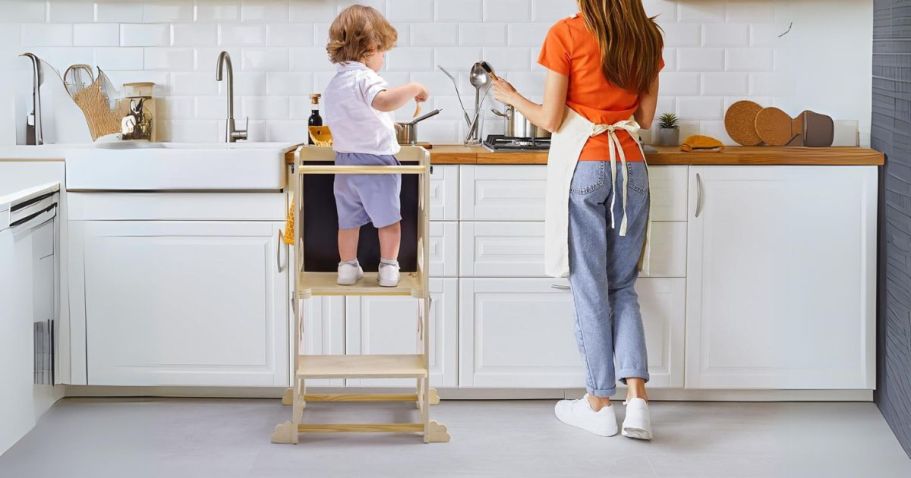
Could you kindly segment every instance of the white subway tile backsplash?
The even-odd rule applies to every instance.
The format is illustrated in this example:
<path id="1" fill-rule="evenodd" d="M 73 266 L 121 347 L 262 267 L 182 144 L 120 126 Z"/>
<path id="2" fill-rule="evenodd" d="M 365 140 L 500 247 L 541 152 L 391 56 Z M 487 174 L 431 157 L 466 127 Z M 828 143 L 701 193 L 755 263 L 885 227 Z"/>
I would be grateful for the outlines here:
<path id="1" fill-rule="evenodd" d="M 292 48 L 290 52 L 291 58 L 290 69 L 294 71 L 335 71 L 336 67 L 330 62 L 325 47 L 306 47 L 302 48 Z"/>
<path id="2" fill-rule="evenodd" d="M 187 71 L 193 70 L 195 59 L 194 50 L 190 48 L 144 48 L 144 68 L 148 70 Z"/>
<path id="3" fill-rule="evenodd" d="M 459 26 L 459 44 L 469 46 L 501 46 L 506 44 L 507 32 L 507 25 L 502 23 L 464 23 Z"/>
<path id="4" fill-rule="evenodd" d="M 707 71 L 724 71 L 724 50 L 717 48 L 677 48 L 677 70 L 682 71 L 700 72 Z"/>
<path id="5" fill-rule="evenodd" d="M 706 120 L 723 119 L 723 98 L 717 97 L 679 97 L 677 100 L 677 113 L 680 117 L 689 119 Z"/>
<path id="6" fill-rule="evenodd" d="M 424 68 L 415 71 L 431 71 L 439 66 L 444 66 L 450 73 L 454 69 L 463 69 L 467 70 L 472 64 L 483 59 L 489 60 L 494 67 L 498 68 L 495 59 L 483 56 L 481 47 L 440 47 L 435 49 L 435 61 L 430 68 Z"/>
<path id="7" fill-rule="evenodd" d="M 725 20 L 725 10 L 726 2 L 702 1 L 696 1 L 694 2 L 678 2 L 678 20 L 682 22 L 699 22 L 704 23 L 717 22 L 721 22 Z"/>
<path id="8" fill-rule="evenodd" d="M 439 21 L 478 22 L 483 20 L 483 0 L 465 0 L 461 1 L 443 0 L 434 0 L 435 12 L 435 20 Z"/>
<path id="9" fill-rule="evenodd" d="M 410 39 L 413 46 L 446 46 L 458 44 L 459 32 L 459 25 L 453 24 L 418 23 L 411 25 Z"/>
<path id="10" fill-rule="evenodd" d="M 118 22 L 139 23 L 143 21 L 143 5 L 129 0 L 105 0 L 101 1 L 97 1 L 95 5 L 95 20 L 99 22 Z"/>
<path id="11" fill-rule="evenodd" d="M 185 46 L 190 47 L 213 46 L 217 44 L 218 38 L 217 25 L 213 24 L 173 24 L 171 27 L 171 42 L 172 46 Z"/>
<path id="12" fill-rule="evenodd" d="M 262 25 L 228 24 L 220 24 L 218 27 L 218 45 L 225 45 L 248 46 L 258 46 L 266 44 L 266 27 Z"/>
<path id="13" fill-rule="evenodd" d="M 741 47 L 748 46 L 749 42 L 749 29 L 747 24 L 734 24 L 724 23 L 722 24 L 706 24 L 703 28 L 703 45 L 713 47 Z"/>
<path id="14" fill-rule="evenodd" d="M 307 23 L 279 23 L 275 24 L 271 24 L 267 26 L 267 43 L 271 46 L 308 46 L 313 45 L 314 35 L 314 25 Z"/>
<path id="15" fill-rule="evenodd" d="M 196 8 L 196 21 L 201 22 L 236 22 L 240 20 L 240 4 L 239 0 L 198 0 Z"/>
<path id="16" fill-rule="evenodd" d="M 170 26 L 166 24 L 122 24 L 120 28 L 120 42 L 121 46 L 168 46 L 170 43 Z"/>
<path id="17" fill-rule="evenodd" d="M 727 71 L 771 71 L 773 67 L 773 50 L 768 48 L 730 48 L 725 51 L 725 62 Z"/>
<path id="18" fill-rule="evenodd" d="M 299 72 L 271 72 L 267 74 L 267 94 L 271 95 L 288 96 L 304 96 L 315 92 L 312 86 L 313 82 L 312 77 L 312 73 L 307 72 L 303 73 Z"/>
<path id="19" fill-rule="evenodd" d="M 670 23 L 662 26 L 664 33 L 665 47 L 696 47 L 701 45 L 701 31 L 702 25 L 693 23 Z"/>
<path id="20" fill-rule="evenodd" d="M 119 24 L 79 24 L 73 25 L 73 44 L 76 46 L 119 46 Z"/>
<path id="21" fill-rule="evenodd" d="M 484 21 L 496 21 L 513 22 L 529 21 L 531 18 L 531 0 L 486 0 L 484 3 Z"/>
<path id="22" fill-rule="evenodd" d="M 44 22 L 46 19 L 46 4 L 44 1 L 24 0 L 0 0 L 0 9 L 3 13 L 3 22 Z"/>
<path id="23" fill-rule="evenodd" d="M 148 23 L 185 22 L 190 22 L 194 21 L 194 7 L 191 2 L 177 0 L 167 1 L 160 1 L 148 2 L 143 6 L 143 22 Z"/>
<path id="24" fill-rule="evenodd" d="M 731 1 L 727 2 L 727 22 L 756 23 L 773 22 L 775 14 L 775 6 L 773 2 L 762 0 L 740 0 L 736 1 Z"/>
<path id="25" fill-rule="evenodd" d="M 387 53 L 385 62 L 387 70 L 392 71 L 406 72 L 421 71 L 430 71 L 435 67 L 434 60 L 434 51 L 432 48 L 420 47 L 398 47 Z"/>
<path id="26" fill-rule="evenodd" d="M 91 22 L 95 21 L 95 17 L 94 4 L 89 2 L 77 2 L 66 0 L 50 0 L 48 3 L 48 21 L 58 23 L 76 23 Z"/>
<path id="27" fill-rule="evenodd" d="M 418 80 L 431 90 L 431 104 L 446 110 L 437 120 L 422 125 L 421 138 L 433 141 L 460 142 L 467 131 L 452 84 L 436 67 L 441 64 L 457 75 L 458 86 L 469 108 L 475 91 L 468 83 L 468 69 L 473 62 L 484 58 L 534 102 L 542 98 L 546 71 L 536 64 L 541 42 L 554 22 L 577 13 L 576 1 L 567 0 L 0 0 L 0 47 L 11 57 L 19 51 L 34 51 L 62 71 L 70 64 L 81 62 L 100 65 L 116 84 L 129 81 L 155 80 L 161 131 L 181 141 L 223 141 L 226 85 L 215 81 L 216 57 L 222 49 L 231 53 L 235 65 L 236 116 L 251 115 L 251 140 L 302 139 L 310 112 L 309 93 L 322 91 L 335 71 L 325 52 L 329 25 L 340 10 L 358 2 L 373 6 L 388 17 L 399 32 L 398 46 L 388 53 L 382 76 L 393 85 Z M 843 13 L 871 0 L 789 0 L 642 0 L 647 13 L 655 16 L 664 33 L 665 51 L 658 110 L 678 112 L 682 118 L 682 136 L 701 132 L 728 141 L 721 121 L 724 109 L 735 100 L 748 97 L 766 105 L 785 104 L 794 109 L 796 87 L 805 92 L 807 79 L 795 78 L 791 63 L 780 61 L 797 44 L 793 35 L 806 35 L 808 8 Z M 502 122 L 485 111 L 485 134 L 502 130 Z M 800 42 L 799 47 L 820 55 L 823 42 Z M 779 39 L 793 19 L 795 32 Z M 405 108 L 396 115 L 406 119 L 412 110 Z M 0 66 L 14 63 L 0 58 Z"/>
<path id="28" fill-rule="evenodd" d="M 702 74 L 702 94 L 710 96 L 746 96 L 749 92 L 749 79 L 747 73 L 722 73 L 708 72 Z"/>
<path id="29" fill-rule="evenodd" d="M 533 0 L 532 5 L 532 20 L 536 22 L 543 22 L 552 24 L 561 19 L 573 16 L 578 12 L 578 8 L 574 2 L 570 2 L 549 0 Z"/>
<path id="30" fill-rule="evenodd" d="M 700 90 L 699 74 L 695 73 L 673 72 L 662 72 L 660 75 L 660 81 L 659 94 L 675 96 L 692 95 L 694 96 L 699 94 Z"/>
<path id="31" fill-rule="evenodd" d="M 426 0 L 387 0 L 386 9 L 386 16 L 392 22 L 429 22 L 433 20 L 434 13 L 433 2 Z"/>
<path id="32" fill-rule="evenodd" d="M 552 25 L 544 23 L 515 23 L 508 26 L 508 42 L 509 46 L 532 46 L 540 48 L 549 30 Z"/>
<path id="33" fill-rule="evenodd" d="M 275 23 L 288 21 L 290 14 L 290 2 L 286 1 L 272 0 L 266 1 L 261 0 L 254 2 L 244 2 L 241 6 L 241 20 L 244 22 Z"/>
<path id="34" fill-rule="evenodd" d="M 244 48 L 242 54 L 242 69 L 249 71 L 289 71 L 289 50 L 285 48 Z"/>
<path id="35" fill-rule="evenodd" d="M 337 13 L 335 2 L 326 0 L 291 0 L 290 5 L 290 22 L 297 22 L 313 23 L 317 22 L 331 22 Z"/>
<path id="36" fill-rule="evenodd" d="M 23 46 L 68 46 L 73 44 L 73 26 L 65 24 L 21 24 L 20 43 Z"/>

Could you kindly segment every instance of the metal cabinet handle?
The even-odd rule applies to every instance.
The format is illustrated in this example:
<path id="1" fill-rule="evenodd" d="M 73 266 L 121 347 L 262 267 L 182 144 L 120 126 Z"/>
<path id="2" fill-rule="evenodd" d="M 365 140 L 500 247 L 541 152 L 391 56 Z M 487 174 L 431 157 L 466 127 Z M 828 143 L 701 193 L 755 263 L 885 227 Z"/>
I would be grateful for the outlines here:
<path id="1" fill-rule="evenodd" d="M 703 206 L 704 196 L 703 185 L 701 175 L 697 172 L 696 177 L 697 193 L 695 217 L 698 218 L 702 212 Z"/>
<path id="2" fill-rule="evenodd" d="M 284 234 L 283 234 L 283 230 L 279 229 L 277 235 L 276 260 L 277 269 L 279 273 L 284 273 L 284 268 L 282 264 L 281 256 L 281 252 L 283 244 L 282 238 Z"/>
<path id="3" fill-rule="evenodd" d="M 568 285 L 567 285 L 556 283 L 551 284 L 551 288 L 559 290 L 569 290 L 572 288 Z"/>

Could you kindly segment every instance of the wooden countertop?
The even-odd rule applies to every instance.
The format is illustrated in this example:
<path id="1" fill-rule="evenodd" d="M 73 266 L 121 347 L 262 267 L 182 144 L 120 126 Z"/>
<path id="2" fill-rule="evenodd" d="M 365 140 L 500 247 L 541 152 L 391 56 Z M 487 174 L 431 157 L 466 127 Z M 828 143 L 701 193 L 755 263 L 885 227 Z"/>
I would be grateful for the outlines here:
<path id="1" fill-rule="evenodd" d="M 661 147 L 656 153 L 646 153 L 649 165 L 845 165 L 881 165 L 885 163 L 882 153 L 868 148 L 846 147 L 813 148 L 797 147 L 727 147 L 724 152 L 685 153 L 676 148 Z M 433 164 L 547 164 L 547 152 L 491 152 L 484 148 L 455 145 L 435 145 L 430 151 Z"/>
<path id="2" fill-rule="evenodd" d="M 801 147 L 727 147 L 724 152 L 684 153 L 677 148 L 661 147 L 654 153 L 646 153 L 649 165 L 822 165 L 845 166 L 880 166 L 884 164 L 884 157 L 882 153 L 868 148 L 850 147 L 811 148 Z M 547 152 L 492 152 L 480 146 L 446 145 L 434 145 L 430 150 L 432 163 L 441 165 L 464 164 L 499 165 L 542 165 L 547 163 Z M 285 155 L 289 163 L 293 163 L 293 151 Z"/>

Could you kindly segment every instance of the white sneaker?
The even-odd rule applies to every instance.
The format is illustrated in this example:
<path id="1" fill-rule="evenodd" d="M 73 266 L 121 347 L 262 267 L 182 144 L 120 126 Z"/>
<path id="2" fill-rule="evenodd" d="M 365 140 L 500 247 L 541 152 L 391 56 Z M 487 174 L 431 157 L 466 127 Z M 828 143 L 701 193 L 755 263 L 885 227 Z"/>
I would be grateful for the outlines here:
<path id="1" fill-rule="evenodd" d="M 555 413 L 557 418 L 563 423 L 580 428 L 600 436 L 612 436 L 618 434 L 618 427 L 616 415 L 613 406 L 604 407 L 596 412 L 592 409 L 588 401 L 587 393 L 583 398 L 576 400 L 560 400 L 555 406 Z"/>
<path id="2" fill-rule="evenodd" d="M 378 282 L 380 287 L 394 287 L 398 286 L 400 279 L 400 268 L 397 261 L 392 261 L 382 260 L 378 269 Z"/>
<path id="3" fill-rule="evenodd" d="M 364 274 L 363 270 L 357 261 L 343 262 L 339 263 L 338 268 L 338 273 L 337 284 L 339 285 L 348 286 L 356 284 L 363 276 Z"/>
<path id="4" fill-rule="evenodd" d="M 634 398 L 625 402 L 626 408 L 626 415 L 622 427 L 622 435 L 631 438 L 645 440 L 652 440 L 652 435 L 649 410 L 647 401 L 640 398 Z"/>

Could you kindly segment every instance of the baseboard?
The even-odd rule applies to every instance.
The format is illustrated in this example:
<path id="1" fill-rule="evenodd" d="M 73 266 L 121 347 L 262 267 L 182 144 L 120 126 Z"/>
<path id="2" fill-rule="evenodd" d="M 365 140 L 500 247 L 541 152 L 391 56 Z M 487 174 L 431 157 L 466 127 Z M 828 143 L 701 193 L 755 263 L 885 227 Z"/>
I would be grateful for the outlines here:
<path id="1" fill-rule="evenodd" d="M 654 388 L 648 390 L 649 398 L 655 401 L 849 401 L 872 402 L 873 390 L 699 390 Z M 160 397 L 195 398 L 280 398 L 287 387 L 124 387 L 102 386 L 70 386 L 66 387 L 65 397 Z M 438 388 L 442 400 L 513 400 L 579 398 L 585 393 L 583 389 L 508 389 L 486 388 Z M 330 388 L 308 387 L 308 391 L 321 393 L 364 392 L 390 392 L 403 390 L 387 388 Z M 620 401 L 625 395 L 625 391 L 621 386 L 615 396 Z"/>

